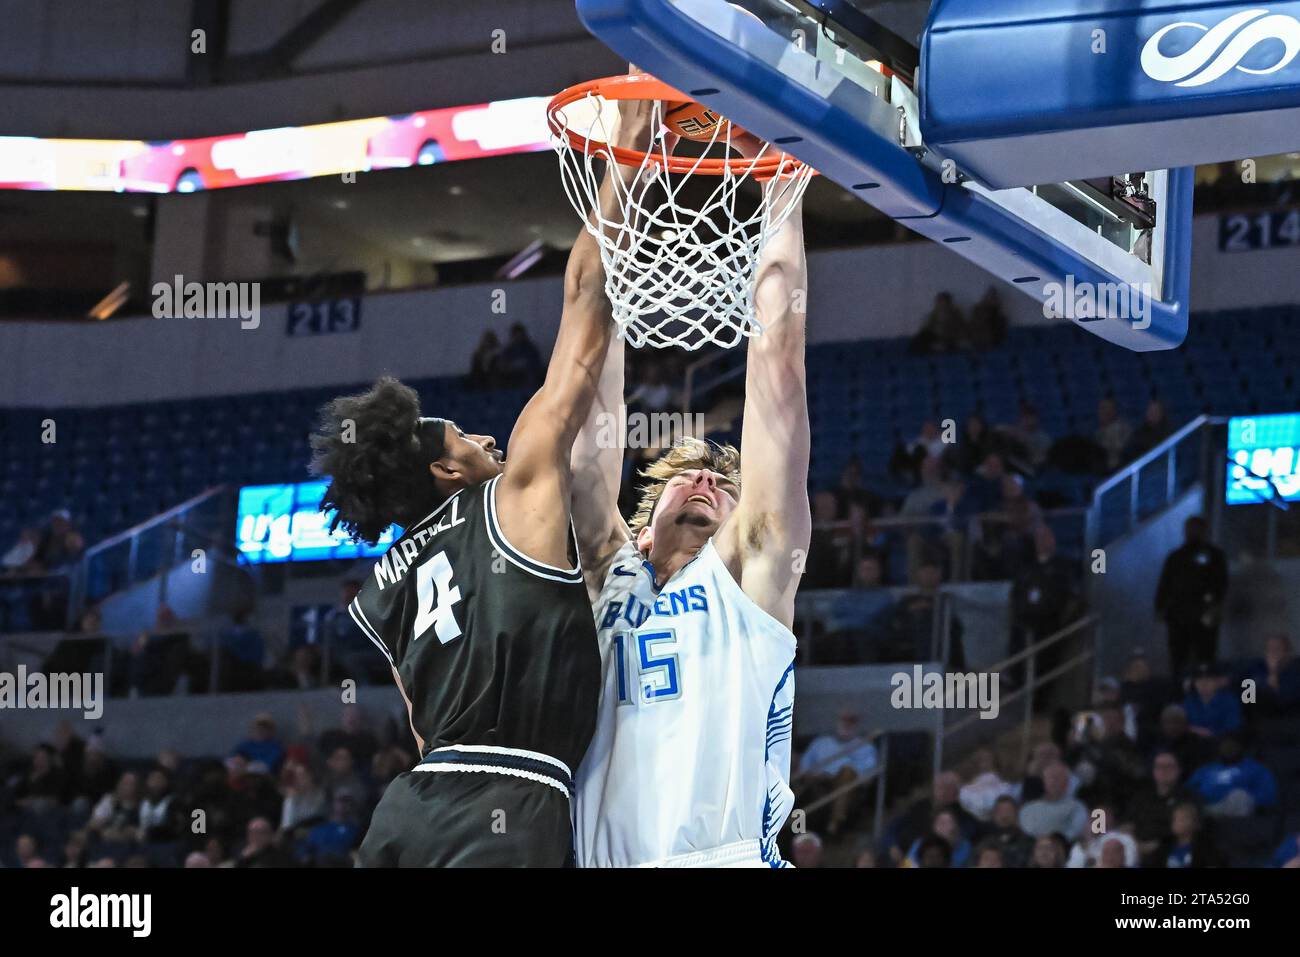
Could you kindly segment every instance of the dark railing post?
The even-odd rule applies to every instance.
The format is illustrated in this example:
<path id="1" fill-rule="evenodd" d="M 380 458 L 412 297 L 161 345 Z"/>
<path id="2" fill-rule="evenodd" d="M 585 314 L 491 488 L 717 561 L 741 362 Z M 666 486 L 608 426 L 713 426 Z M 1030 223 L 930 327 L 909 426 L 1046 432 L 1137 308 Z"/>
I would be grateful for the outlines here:
<path id="1" fill-rule="evenodd" d="M 873 832 L 873 844 L 878 844 L 883 828 L 883 820 L 888 780 L 889 754 L 888 735 L 881 735 L 878 756 L 881 773 L 876 783 L 876 789 L 875 810 Z"/>
<path id="2" fill-rule="evenodd" d="M 1029 757 L 1033 710 L 1033 704 L 1036 687 L 1036 661 L 1037 653 L 1033 650 L 1033 646 L 1036 642 L 1032 640 L 1028 646 L 1030 653 L 1025 660 L 1025 707 L 1024 722 L 1022 732 L 1022 748 L 1020 765 L 1024 766 Z"/>

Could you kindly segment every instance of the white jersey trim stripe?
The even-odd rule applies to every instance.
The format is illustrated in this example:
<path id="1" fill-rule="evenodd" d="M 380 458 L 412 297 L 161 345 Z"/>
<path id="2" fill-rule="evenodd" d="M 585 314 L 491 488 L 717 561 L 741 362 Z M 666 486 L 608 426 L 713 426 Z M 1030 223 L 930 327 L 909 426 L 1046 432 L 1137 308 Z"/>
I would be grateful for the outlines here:
<path id="1" fill-rule="evenodd" d="M 554 778 L 524 770 L 490 765 L 477 765 L 455 762 L 453 763 L 422 763 L 411 770 L 415 772 L 426 773 L 464 772 L 477 773 L 493 773 L 516 777 L 548 785 L 561 792 L 568 798 L 570 792 Z"/>
<path id="2" fill-rule="evenodd" d="M 529 750 L 487 745 L 451 745 L 430 750 L 429 754 L 435 754 L 448 751 L 506 755 L 525 758 L 550 764 L 561 770 L 572 779 L 572 772 L 565 763 L 549 755 Z"/>
<path id="3" fill-rule="evenodd" d="M 484 519 L 489 538 L 498 552 L 509 561 L 524 571 L 539 578 L 566 583 L 582 583 L 583 579 L 580 560 L 574 569 L 563 569 L 540 562 L 527 556 L 510 545 L 500 528 L 496 516 L 495 490 L 499 475 L 488 482 L 484 493 L 485 497 Z M 573 534 L 571 519 L 569 531 Z"/>
<path id="4" fill-rule="evenodd" d="M 370 625 L 360 607 L 358 598 L 349 604 L 348 611 L 354 622 L 367 638 L 376 645 L 393 667 L 395 667 L 395 663 L 391 653 Z"/>

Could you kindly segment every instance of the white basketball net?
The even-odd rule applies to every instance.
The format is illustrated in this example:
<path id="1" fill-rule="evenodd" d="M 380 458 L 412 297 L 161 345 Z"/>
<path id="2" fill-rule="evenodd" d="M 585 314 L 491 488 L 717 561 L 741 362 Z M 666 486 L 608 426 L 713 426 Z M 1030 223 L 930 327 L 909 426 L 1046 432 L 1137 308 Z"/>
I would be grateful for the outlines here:
<path id="1" fill-rule="evenodd" d="M 768 240 L 786 220 L 809 183 L 813 170 L 800 164 L 794 172 L 760 181 L 761 199 L 741 198 L 741 184 L 751 177 L 759 158 L 720 175 L 697 173 L 699 161 L 688 172 L 672 173 L 666 169 L 667 151 L 660 136 L 633 176 L 613 177 L 618 211 L 610 220 L 601 214 L 598 196 L 607 163 L 613 161 L 607 146 L 589 153 L 574 148 L 564 136 L 554 136 L 567 196 L 601 247 L 606 292 L 621 335 L 636 348 L 677 346 L 692 352 L 709 343 L 728 348 L 762 332 L 754 306 L 756 267 Z M 598 144 L 611 143 L 617 124 L 617 104 L 592 93 L 558 111 L 558 121 Z M 713 184 L 708 198 L 702 201 L 678 199 L 687 184 L 695 180 Z M 708 149 L 730 145 L 731 127 L 723 122 Z M 654 102 L 651 127 L 662 131 L 662 102 Z"/>

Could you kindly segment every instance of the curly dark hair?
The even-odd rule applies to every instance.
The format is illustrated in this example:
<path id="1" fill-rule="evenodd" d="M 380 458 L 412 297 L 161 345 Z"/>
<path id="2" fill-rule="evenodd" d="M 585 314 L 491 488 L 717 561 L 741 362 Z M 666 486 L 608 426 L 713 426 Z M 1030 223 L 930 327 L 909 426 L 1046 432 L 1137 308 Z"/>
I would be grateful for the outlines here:
<path id="1" fill-rule="evenodd" d="M 416 392 L 393 377 L 382 377 L 368 392 L 334 398 L 320 409 L 318 430 L 309 438 L 313 451 L 310 473 L 331 479 L 320 505 L 320 511 L 335 511 L 329 529 L 343 528 L 353 541 L 374 545 L 391 524 L 407 526 L 429 512 L 443 498 L 422 454 L 417 429 L 420 418 L 420 403 Z"/>

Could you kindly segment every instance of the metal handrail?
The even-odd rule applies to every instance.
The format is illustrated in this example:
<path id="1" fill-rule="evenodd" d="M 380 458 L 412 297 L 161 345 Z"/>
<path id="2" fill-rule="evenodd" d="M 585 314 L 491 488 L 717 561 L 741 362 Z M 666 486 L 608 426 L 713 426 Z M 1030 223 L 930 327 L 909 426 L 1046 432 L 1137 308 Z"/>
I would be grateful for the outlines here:
<path id="1" fill-rule="evenodd" d="M 70 629 L 84 611 L 86 588 L 90 577 L 92 561 L 109 550 L 125 543 L 130 544 L 130 555 L 128 559 L 128 578 L 133 585 L 138 547 L 141 536 L 155 529 L 169 525 L 173 527 L 172 551 L 176 552 L 182 535 L 190 535 L 181 518 L 196 509 L 229 490 L 225 484 L 211 487 L 185 501 L 87 548 L 79 559 L 71 576 L 71 585 L 67 611 L 67 621 Z M 172 565 L 160 567 L 158 574 L 165 584 L 167 571 L 176 561 L 174 554 Z"/>
<path id="2" fill-rule="evenodd" d="M 1073 622 L 1044 639 L 984 669 L 989 673 L 1001 673 L 1024 660 L 1026 664 L 1026 679 L 1024 684 L 1004 696 L 1000 696 L 999 711 L 1025 697 L 1025 710 L 1022 724 L 1021 763 L 1027 758 L 1032 724 L 1034 692 L 1084 663 L 1091 661 L 1096 657 L 1096 630 L 1099 620 L 1096 615 L 1087 615 Z M 1093 639 L 1089 646 L 1045 674 L 1039 675 L 1036 671 L 1036 658 L 1040 652 L 1085 630 L 1093 633 Z M 982 720 L 978 714 L 967 714 L 948 724 L 941 721 L 935 744 L 934 774 L 938 774 L 942 767 L 943 745 L 944 739 Z"/>
<path id="3" fill-rule="evenodd" d="M 1117 487 L 1138 472 L 1170 451 L 1183 440 L 1206 425 L 1221 421 L 1206 415 L 1201 415 L 1165 439 L 1162 443 L 1133 461 L 1124 465 L 1113 475 L 1095 488 L 1093 494 L 1093 506 L 1098 505 L 1101 497 L 1112 489 Z"/>
<path id="4" fill-rule="evenodd" d="M 112 536 L 86 549 L 81 557 L 83 561 L 131 538 L 158 526 L 227 490 L 225 485 L 211 487 L 186 501 Z"/>

